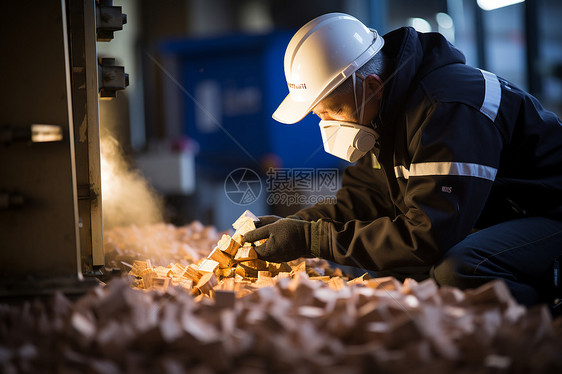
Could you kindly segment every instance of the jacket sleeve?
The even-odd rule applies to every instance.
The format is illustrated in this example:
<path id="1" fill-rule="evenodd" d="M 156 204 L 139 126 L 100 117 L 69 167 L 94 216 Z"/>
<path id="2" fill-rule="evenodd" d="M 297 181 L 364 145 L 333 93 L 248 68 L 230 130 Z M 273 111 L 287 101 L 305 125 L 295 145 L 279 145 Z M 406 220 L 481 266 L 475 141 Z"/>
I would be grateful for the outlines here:
<path id="1" fill-rule="evenodd" d="M 381 216 L 389 216 L 394 214 L 394 207 L 390 200 L 386 179 L 382 170 L 373 167 L 373 154 L 369 153 L 363 157 L 354 165 L 346 168 L 343 174 L 342 181 L 342 187 L 337 191 L 335 204 L 317 204 L 311 207 L 303 209 L 294 214 L 295 216 L 310 221 L 315 221 L 319 219 L 329 219 L 340 222 L 346 222 L 353 219 L 364 220 L 372 220 Z"/>
<path id="2" fill-rule="evenodd" d="M 391 270 L 409 268 L 430 267 L 452 246 L 467 236 L 474 225 L 487 200 L 498 167 L 503 138 L 494 123 L 473 107 L 459 103 L 429 103 L 423 118 L 408 118 L 409 123 L 420 123 L 419 128 L 408 136 L 408 153 L 411 158 L 411 165 L 395 165 L 397 183 L 405 183 L 404 211 L 394 217 L 385 216 L 370 220 L 353 219 L 346 221 L 323 219 L 317 221 L 312 228 L 313 243 L 312 254 L 342 264 L 362 267 L 374 270 Z"/>

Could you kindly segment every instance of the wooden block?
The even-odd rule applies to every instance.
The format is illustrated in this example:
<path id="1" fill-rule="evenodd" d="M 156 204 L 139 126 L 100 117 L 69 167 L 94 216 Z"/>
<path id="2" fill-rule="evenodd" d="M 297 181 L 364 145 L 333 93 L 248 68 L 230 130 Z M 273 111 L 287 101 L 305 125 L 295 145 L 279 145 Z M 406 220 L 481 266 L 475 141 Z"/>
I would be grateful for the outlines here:
<path id="1" fill-rule="evenodd" d="M 467 301 L 477 304 L 492 304 L 497 303 L 501 305 L 505 308 L 508 304 L 514 300 L 504 281 L 500 280 L 494 280 L 483 285 L 473 290 L 466 291 Z"/>
<path id="2" fill-rule="evenodd" d="M 156 273 L 158 277 L 167 277 L 172 276 L 170 267 L 168 268 L 161 266 L 159 266 L 153 269 Z"/>
<path id="3" fill-rule="evenodd" d="M 241 298 L 247 295 L 253 294 L 254 293 L 256 288 L 254 287 L 252 283 L 254 279 L 247 278 L 248 280 L 238 283 L 237 282 L 236 293 L 238 298 Z"/>
<path id="4" fill-rule="evenodd" d="M 238 223 L 238 227 L 236 230 L 235 235 L 239 234 L 243 236 L 248 232 L 253 230 L 256 228 L 254 222 L 251 218 L 244 218 Z"/>
<path id="5" fill-rule="evenodd" d="M 347 284 L 342 278 L 338 277 L 332 277 L 328 283 L 329 287 L 335 290 L 339 290 L 343 288 L 347 287 Z"/>
<path id="6" fill-rule="evenodd" d="M 400 290 L 401 286 L 400 282 L 393 277 L 387 276 L 389 277 L 380 277 L 371 279 L 366 281 L 365 284 L 368 287 L 375 289 L 382 289 L 392 291 Z"/>
<path id="7" fill-rule="evenodd" d="M 298 272 L 306 272 L 306 262 L 304 259 L 300 259 L 294 261 L 289 264 L 291 268 L 291 274 L 295 274 Z"/>
<path id="8" fill-rule="evenodd" d="M 205 295 L 201 293 L 199 289 L 197 287 L 193 287 L 192 291 L 192 295 L 195 296 L 193 300 L 197 303 L 201 303 L 205 296 Z"/>
<path id="9" fill-rule="evenodd" d="M 328 283 L 330 281 L 330 277 L 328 276 L 312 276 L 314 277 L 309 277 L 310 280 L 317 281 L 322 281 L 326 283 Z"/>
<path id="10" fill-rule="evenodd" d="M 429 278 L 419 283 L 411 288 L 413 295 L 417 297 L 420 301 L 424 301 L 428 300 L 434 296 L 438 295 L 438 286 L 432 278 Z"/>
<path id="11" fill-rule="evenodd" d="M 322 308 L 313 306 L 299 306 L 297 310 L 298 314 L 303 317 L 308 318 L 315 319 L 323 317 L 326 315 L 326 311 Z"/>
<path id="12" fill-rule="evenodd" d="M 196 284 L 198 282 L 201 277 L 201 273 L 198 270 L 198 266 L 194 264 L 190 264 L 186 269 L 186 270 L 183 276 L 193 280 Z"/>
<path id="13" fill-rule="evenodd" d="M 209 254 L 208 258 L 215 261 L 219 263 L 219 268 L 231 268 L 234 264 L 235 263 L 232 258 L 226 253 L 220 250 L 218 246 Z"/>
<path id="14" fill-rule="evenodd" d="M 237 261 L 247 261 L 251 260 L 258 259 L 257 253 L 251 245 L 246 245 L 245 243 L 245 245 L 239 248 L 234 259 Z"/>
<path id="15" fill-rule="evenodd" d="M 198 271 L 202 273 L 214 273 L 219 267 L 219 263 L 216 261 L 209 259 L 205 259 L 199 266 Z"/>
<path id="16" fill-rule="evenodd" d="M 288 272 L 281 272 L 279 273 L 274 277 L 278 279 L 285 278 L 290 278 L 290 273 Z"/>
<path id="17" fill-rule="evenodd" d="M 96 327 L 95 323 L 91 321 L 91 319 L 78 312 L 73 312 L 71 319 L 71 324 L 74 329 L 87 341 L 88 341 L 94 338 L 96 333 Z"/>
<path id="18" fill-rule="evenodd" d="M 412 293 L 412 288 L 415 287 L 418 283 L 417 281 L 411 278 L 406 278 L 403 283 L 401 291 L 401 293 L 407 295 L 411 295 Z"/>
<path id="19" fill-rule="evenodd" d="M 362 276 L 355 278 L 349 281 L 348 280 L 348 285 L 354 285 L 363 284 L 365 280 L 366 280 L 369 278 L 368 273 L 364 273 Z"/>
<path id="20" fill-rule="evenodd" d="M 324 272 L 323 269 L 317 269 L 313 267 L 307 266 L 307 271 L 306 271 L 310 278 L 311 277 L 315 277 L 324 276 Z"/>
<path id="21" fill-rule="evenodd" d="M 439 287 L 439 294 L 444 304 L 456 305 L 462 303 L 465 298 L 465 293 L 459 289 L 454 287 L 444 286 Z"/>
<path id="22" fill-rule="evenodd" d="M 526 314 L 526 308 L 522 305 L 518 304 L 515 300 L 513 302 L 509 303 L 508 302 L 507 308 L 505 308 L 503 313 L 504 319 L 510 323 L 514 323 L 517 321 Z"/>
<path id="23" fill-rule="evenodd" d="M 135 260 L 131 269 L 129 272 L 129 274 L 137 277 L 141 277 L 142 276 L 141 274 L 143 270 L 147 269 L 147 262 L 145 261 L 141 261 Z"/>
<path id="24" fill-rule="evenodd" d="M 217 245 L 218 245 L 219 249 L 224 252 L 231 256 L 235 256 L 238 249 L 241 245 L 242 244 L 238 241 L 234 240 L 230 235 L 226 234 L 224 234 L 219 241 Z M 241 242 L 241 237 L 240 240 Z"/>
<path id="25" fill-rule="evenodd" d="M 209 294 L 212 289 L 219 284 L 215 274 L 212 272 L 205 272 L 201 277 L 201 278 L 197 284 L 196 288 L 202 293 L 205 294 Z"/>
<path id="26" fill-rule="evenodd" d="M 343 277 L 343 273 L 341 269 L 342 268 L 337 268 L 333 270 L 329 275 L 333 277 Z"/>
<path id="27" fill-rule="evenodd" d="M 193 337 L 196 341 L 196 346 L 202 343 L 209 343 L 220 339 L 219 333 L 215 326 L 205 321 L 201 318 L 193 314 L 184 314 L 181 319 L 183 330 Z M 199 299 L 201 299 L 205 296 L 203 296 Z"/>
<path id="28" fill-rule="evenodd" d="M 306 273 L 302 272 L 297 272 L 291 280 L 291 281 L 288 285 L 288 290 L 292 292 L 293 299 L 302 301 L 300 304 L 304 303 L 305 301 L 308 302 L 316 288 L 322 287 L 321 283 L 311 281 Z"/>
<path id="29" fill-rule="evenodd" d="M 258 278 L 272 278 L 272 274 L 268 271 L 259 271 L 258 274 Z"/>
<path id="30" fill-rule="evenodd" d="M 219 290 L 226 291 L 234 291 L 235 283 L 235 277 L 230 277 L 232 278 L 228 278 L 222 279 L 217 287 L 215 287 L 215 291 Z M 234 269 L 233 267 L 233 271 L 234 273 Z"/>
<path id="31" fill-rule="evenodd" d="M 268 270 L 272 273 L 273 277 L 279 273 L 290 273 L 292 269 L 291 268 L 287 263 L 283 262 L 281 263 L 267 262 L 268 266 Z"/>
<path id="32" fill-rule="evenodd" d="M 232 225 L 235 230 L 237 230 L 241 227 L 243 226 L 249 221 L 253 223 L 259 221 L 259 218 L 257 217 L 252 213 L 248 210 L 246 210 Z M 255 224 L 254 227 L 255 229 Z"/>
<path id="33" fill-rule="evenodd" d="M 179 263 L 174 263 L 171 268 L 171 272 L 172 272 L 174 277 L 180 277 L 185 273 L 186 269 L 183 265 Z"/>
<path id="34" fill-rule="evenodd" d="M 365 327 L 365 333 L 368 341 L 376 341 L 378 342 L 384 340 L 389 333 L 391 328 L 390 324 L 386 322 L 368 322 Z"/>
<path id="35" fill-rule="evenodd" d="M 452 338 L 444 328 L 443 319 L 444 318 L 443 309 L 441 306 L 433 306 L 430 304 L 425 304 L 420 313 L 416 316 L 417 324 L 425 338 L 431 342 L 434 349 L 438 352 L 439 356 L 454 360 L 458 359 L 459 351 Z"/>
<path id="36" fill-rule="evenodd" d="M 156 289 L 164 291 L 166 291 L 170 283 L 171 278 L 165 277 L 160 277 L 156 276 L 151 278 L 151 283 L 150 287 Z"/>
<path id="37" fill-rule="evenodd" d="M 235 232 L 232 237 L 232 241 L 233 240 L 237 243 L 240 248 L 244 243 L 243 235 L 241 233 L 237 232 Z"/>
<path id="38" fill-rule="evenodd" d="M 258 271 L 258 276 L 257 285 L 262 286 L 269 286 L 274 285 L 275 281 L 274 280 L 271 273 L 268 271 Z"/>
<path id="39" fill-rule="evenodd" d="M 256 270 L 257 271 L 268 271 L 268 267 L 267 262 L 259 259 L 251 259 L 253 260 L 241 261 L 240 260 L 239 265 Z"/>
<path id="40" fill-rule="evenodd" d="M 279 262 L 279 270 L 280 274 L 281 272 L 290 273 L 292 270 L 290 266 L 285 262 L 281 262 L 280 264 Z"/>
<path id="41" fill-rule="evenodd" d="M 141 278 L 139 278 L 132 281 L 131 286 L 135 288 L 135 287 L 141 289 L 145 288 L 144 285 L 143 279 Z"/>
<path id="42" fill-rule="evenodd" d="M 255 247 L 256 246 L 259 246 L 265 244 L 265 243 L 267 240 L 267 238 L 265 238 L 254 242 Z"/>
<path id="43" fill-rule="evenodd" d="M 142 273 L 143 285 L 145 289 L 151 288 L 150 287 L 152 283 L 152 278 L 157 277 L 157 273 L 151 269 L 145 269 Z"/>
<path id="44" fill-rule="evenodd" d="M 178 285 L 187 290 L 191 290 L 193 287 L 194 280 L 186 277 L 181 277 L 179 280 Z"/>
<path id="45" fill-rule="evenodd" d="M 236 268 L 235 271 L 236 276 L 239 276 L 240 278 L 236 278 L 237 280 L 241 278 L 242 279 L 240 280 L 247 278 L 257 278 L 258 276 L 258 270 L 246 266 L 242 264 L 244 263 L 239 263 Z"/>
<path id="46" fill-rule="evenodd" d="M 230 267 L 232 268 L 226 268 L 220 269 L 222 268 L 217 269 L 215 272 L 216 275 L 222 278 L 230 278 L 235 276 L 235 267 Z"/>

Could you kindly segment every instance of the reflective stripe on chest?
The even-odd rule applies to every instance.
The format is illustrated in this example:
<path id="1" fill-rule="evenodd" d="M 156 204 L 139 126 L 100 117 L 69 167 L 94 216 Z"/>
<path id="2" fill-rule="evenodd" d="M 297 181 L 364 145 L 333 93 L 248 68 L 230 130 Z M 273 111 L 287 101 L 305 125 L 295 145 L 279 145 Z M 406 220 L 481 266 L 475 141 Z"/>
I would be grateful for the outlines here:
<path id="1" fill-rule="evenodd" d="M 494 181 L 498 169 L 489 166 L 471 163 L 451 162 L 428 162 L 426 163 L 417 163 L 411 164 L 409 169 L 402 165 L 396 166 L 394 168 L 396 178 L 400 178 L 409 179 L 410 177 L 421 176 L 435 176 L 450 175 L 474 177 L 481 178 Z"/>

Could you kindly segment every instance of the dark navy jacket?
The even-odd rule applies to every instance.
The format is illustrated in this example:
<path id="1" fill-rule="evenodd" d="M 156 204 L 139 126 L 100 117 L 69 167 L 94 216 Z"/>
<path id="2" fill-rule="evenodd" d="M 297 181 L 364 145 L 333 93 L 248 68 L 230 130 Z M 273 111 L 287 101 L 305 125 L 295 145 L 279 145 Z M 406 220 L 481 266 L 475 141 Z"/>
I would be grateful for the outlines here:
<path id="1" fill-rule="evenodd" d="M 313 254 L 340 263 L 375 270 L 394 270 L 408 273 L 426 271 L 451 247 L 463 239 L 474 229 L 525 216 L 548 216 L 562 219 L 562 124 L 554 114 L 545 110 L 535 98 L 493 74 L 466 65 L 464 56 L 438 33 L 417 33 L 413 28 L 402 28 L 385 35 L 384 51 L 392 61 L 394 74 L 385 84 L 382 104 L 376 126 L 378 140 L 374 150 L 346 169 L 335 205 L 318 205 L 296 212 L 302 219 L 317 221 L 313 226 Z"/>

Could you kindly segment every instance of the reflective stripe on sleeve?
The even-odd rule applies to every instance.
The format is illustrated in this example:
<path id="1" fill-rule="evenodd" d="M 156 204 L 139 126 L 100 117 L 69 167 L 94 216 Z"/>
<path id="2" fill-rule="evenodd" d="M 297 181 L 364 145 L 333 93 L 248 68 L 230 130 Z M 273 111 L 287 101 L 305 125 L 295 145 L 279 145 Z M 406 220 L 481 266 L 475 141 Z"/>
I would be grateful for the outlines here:
<path id="1" fill-rule="evenodd" d="M 449 175 L 465 176 L 481 178 L 494 181 L 498 169 L 488 166 L 471 163 L 449 162 L 429 162 L 425 163 L 411 164 L 409 170 L 405 167 L 401 165 L 394 168 L 396 177 L 407 179 L 414 176 L 426 176 Z"/>
<path id="2" fill-rule="evenodd" d="M 483 102 L 480 111 L 485 115 L 493 122 L 495 121 L 498 112 L 501 99 L 501 87 L 498 79 L 496 75 L 492 73 L 480 69 L 485 81 L 485 93 Z"/>

